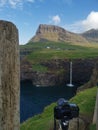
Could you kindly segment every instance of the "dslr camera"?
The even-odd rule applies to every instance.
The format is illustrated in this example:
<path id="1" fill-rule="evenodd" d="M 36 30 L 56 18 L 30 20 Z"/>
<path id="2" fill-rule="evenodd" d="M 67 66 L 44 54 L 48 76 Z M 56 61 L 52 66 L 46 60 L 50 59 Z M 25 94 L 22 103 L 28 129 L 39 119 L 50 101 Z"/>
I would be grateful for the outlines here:
<path id="1" fill-rule="evenodd" d="M 69 120 L 73 118 L 75 118 L 79 116 L 79 108 L 76 104 L 70 103 L 63 98 L 62 98 L 58 100 L 57 104 L 58 105 L 54 107 L 54 118 L 58 120 L 62 120 L 63 119 L 68 121 Z"/>

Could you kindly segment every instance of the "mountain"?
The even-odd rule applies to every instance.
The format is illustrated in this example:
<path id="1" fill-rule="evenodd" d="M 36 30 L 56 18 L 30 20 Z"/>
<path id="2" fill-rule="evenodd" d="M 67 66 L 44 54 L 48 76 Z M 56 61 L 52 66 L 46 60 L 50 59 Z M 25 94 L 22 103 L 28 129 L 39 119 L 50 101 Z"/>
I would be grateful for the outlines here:
<path id="1" fill-rule="evenodd" d="M 90 42 L 94 42 L 94 43 L 98 42 L 98 29 L 93 29 L 89 30 L 81 34 L 85 39 L 86 37 L 86 41 L 87 40 Z"/>
<path id="2" fill-rule="evenodd" d="M 40 42 L 38 41 L 43 42 L 47 41 L 62 42 L 68 42 L 74 44 L 88 44 L 88 41 L 82 36 L 78 34 L 73 33 L 66 30 L 65 29 L 58 26 L 52 25 L 40 24 L 38 28 L 34 37 L 32 38 L 31 39 L 29 42 Z"/>

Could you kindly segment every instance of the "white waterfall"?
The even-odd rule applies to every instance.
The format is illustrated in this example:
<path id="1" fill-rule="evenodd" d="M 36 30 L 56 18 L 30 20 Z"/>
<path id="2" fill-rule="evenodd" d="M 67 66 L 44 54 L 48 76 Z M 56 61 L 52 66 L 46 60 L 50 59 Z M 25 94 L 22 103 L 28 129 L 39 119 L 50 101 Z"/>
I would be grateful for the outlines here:
<path id="1" fill-rule="evenodd" d="M 72 60 L 70 63 L 70 70 L 69 68 L 70 72 L 69 71 L 70 75 L 70 80 L 69 84 L 66 85 L 70 87 L 71 87 L 75 86 L 72 84 Z"/>

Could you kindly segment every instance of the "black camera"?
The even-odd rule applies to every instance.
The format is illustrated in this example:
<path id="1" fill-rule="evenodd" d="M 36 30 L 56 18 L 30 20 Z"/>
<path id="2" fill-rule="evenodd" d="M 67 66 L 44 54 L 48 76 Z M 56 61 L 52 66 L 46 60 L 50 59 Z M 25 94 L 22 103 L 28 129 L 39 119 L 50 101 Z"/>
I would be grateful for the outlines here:
<path id="1" fill-rule="evenodd" d="M 57 104 L 58 105 L 54 107 L 54 118 L 60 120 L 64 119 L 65 120 L 69 120 L 73 118 L 75 118 L 79 116 L 79 108 L 76 104 L 70 103 L 64 99 L 62 98 L 58 100 Z"/>

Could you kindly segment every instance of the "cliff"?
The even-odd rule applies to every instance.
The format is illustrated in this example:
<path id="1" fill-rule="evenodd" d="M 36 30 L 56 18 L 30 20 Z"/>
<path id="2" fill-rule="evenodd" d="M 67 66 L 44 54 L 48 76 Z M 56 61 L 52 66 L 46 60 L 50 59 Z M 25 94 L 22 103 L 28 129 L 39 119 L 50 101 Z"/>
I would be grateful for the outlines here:
<path id="1" fill-rule="evenodd" d="M 63 28 L 53 25 L 40 24 L 38 28 L 34 37 L 30 39 L 32 40 L 28 41 L 31 43 L 32 42 L 44 42 L 48 41 L 63 42 L 68 42 L 74 44 L 82 44 L 86 45 L 84 44 L 89 44 L 87 40 L 83 37 L 82 36 L 68 31 Z"/>
<path id="2" fill-rule="evenodd" d="M 78 92 L 83 90 L 89 88 L 93 87 L 97 85 L 98 87 L 98 60 L 96 60 L 96 62 L 91 76 L 89 80 L 89 81 L 79 88 L 78 88 L 77 92 L 78 90 Z"/>
<path id="3" fill-rule="evenodd" d="M 69 83 L 69 69 L 70 69 L 69 67 L 70 61 L 66 59 L 58 59 L 45 62 L 43 62 L 40 64 L 48 68 L 48 71 L 44 72 L 40 72 L 36 71 L 33 70 L 32 65 L 29 61 L 26 61 L 26 59 L 21 62 L 21 79 L 22 81 L 27 80 L 31 80 L 33 84 L 33 85 L 38 86 L 50 86 L 61 85 Z M 89 81 L 91 77 L 96 60 L 97 59 L 76 59 L 74 60 L 73 61 L 73 83 L 76 84 L 81 85 Z"/>

